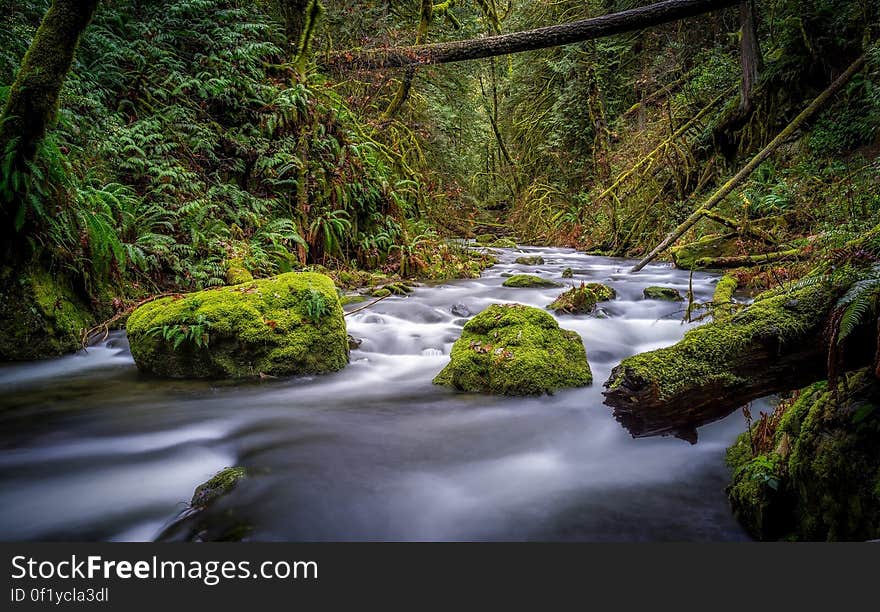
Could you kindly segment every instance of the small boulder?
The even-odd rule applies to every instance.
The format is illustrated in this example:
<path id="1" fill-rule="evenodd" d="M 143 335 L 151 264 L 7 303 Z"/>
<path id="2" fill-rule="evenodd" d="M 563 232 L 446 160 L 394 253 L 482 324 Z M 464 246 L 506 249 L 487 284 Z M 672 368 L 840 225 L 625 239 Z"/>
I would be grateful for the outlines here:
<path id="1" fill-rule="evenodd" d="M 551 280 L 532 275 L 520 274 L 508 277 L 503 284 L 504 287 L 513 288 L 543 288 L 558 287 L 562 286 L 561 284 Z"/>
<path id="2" fill-rule="evenodd" d="M 559 314 L 588 314 L 593 312 L 597 303 L 614 299 L 617 295 L 613 288 L 597 283 L 581 283 L 580 285 L 562 293 L 547 307 Z"/>
<path id="3" fill-rule="evenodd" d="M 570 279 L 573 278 L 574 274 L 572 268 L 568 267 L 562 273 L 562 278 L 566 279 Z"/>
<path id="4" fill-rule="evenodd" d="M 683 298 L 678 290 L 670 287 L 651 286 L 644 289 L 643 294 L 645 299 L 668 301 L 683 301 Z"/>
<path id="5" fill-rule="evenodd" d="M 489 245 L 490 247 L 495 248 L 516 248 L 517 246 L 516 242 L 509 238 L 504 237 L 496 240 Z"/>
<path id="6" fill-rule="evenodd" d="M 543 265 L 545 262 L 542 256 L 522 256 L 515 259 L 515 263 L 523 265 L 535 266 L 536 265 Z"/>
<path id="7" fill-rule="evenodd" d="M 127 331 L 135 364 L 143 371 L 170 378 L 250 378 L 299 374 L 319 374 L 343 369 L 348 361 L 348 344 L 342 307 L 332 279 L 318 273 L 305 272 L 283 274 L 272 278 L 231 286 L 163 298 L 143 305 L 132 313 L 128 320 Z"/>
<path id="8" fill-rule="evenodd" d="M 386 287 L 381 287 L 383 288 L 378 288 L 374 290 L 371 294 L 372 297 L 377 298 L 383 298 L 388 297 L 392 294 L 391 290 Z"/>
<path id="9" fill-rule="evenodd" d="M 473 314 L 469 308 L 464 304 L 459 302 L 459 303 L 454 304 L 450 310 L 453 315 L 457 317 L 469 317 Z"/>
<path id="10" fill-rule="evenodd" d="M 488 245 L 496 241 L 497 239 L 495 235 L 490 233 L 485 234 L 476 235 L 475 242 L 479 245 Z"/>
<path id="11" fill-rule="evenodd" d="M 495 304 L 478 314 L 464 326 L 461 337 L 453 344 L 450 363 L 434 379 L 434 384 L 450 386 L 460 390 L 505 395 L 539 395 L 562 388 L 591 385 L 592 376 L 582 341 L 576 332 L 562 329 L 551 315 L 539 309 L 518 304 Z"/>

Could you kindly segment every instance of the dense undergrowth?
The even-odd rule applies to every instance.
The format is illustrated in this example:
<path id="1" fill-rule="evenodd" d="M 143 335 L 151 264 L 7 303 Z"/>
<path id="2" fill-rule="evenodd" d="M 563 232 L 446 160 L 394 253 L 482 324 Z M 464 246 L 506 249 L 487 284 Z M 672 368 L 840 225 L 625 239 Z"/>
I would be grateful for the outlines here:
<path id="1" fill-rule="evenodd" d="M 57 125 L 40 144 L 36 160 L 22 173 L 5 166 L 3 192 L 17 202 L 16 229 L 27 235 L 31 251 L 51 267 L 68 272 L 92 298 L 108 284 L 117 287 L 113 292 L 150 292 L 170 288 L 195 289 L 225 284 L 230 266 L 243 267 L 258 277 L 311 265 L 378 268 L 410 275 L 425 269 L 435 275 L 451 274 L 441 264 L 468 259 L 442 240 L 421 217 L 428 194 L 421 180 L 396 149 L 374 139 L 374 128 L 355 116 L 323 75 L 289 61 L 282 27 L 258 4 L 228 0 L 189 0 L 181 2 L 105 2 L 84 34 L 63 93 Z M 0 82 L 8 85 L 48 2 L 29 2 L 6 6 L 13 27 L 4 33 Z M 8 94 L 9 86 L 0 87 L 0 104 Z"/>

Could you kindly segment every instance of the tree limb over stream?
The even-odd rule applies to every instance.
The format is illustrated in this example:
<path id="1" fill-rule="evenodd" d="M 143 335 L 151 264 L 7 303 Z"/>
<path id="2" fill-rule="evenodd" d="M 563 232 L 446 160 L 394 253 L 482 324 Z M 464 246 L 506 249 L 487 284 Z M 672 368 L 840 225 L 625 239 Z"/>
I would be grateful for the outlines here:
<path id="1" fill-rule="evenodd" d="M 620 12 L 582 20 L 525 31 L 469 40 L 383 49 L 355 50 L 331 53 L 324 63 L 324 67 L 340 71 L 347 69 L 378 69 L 449 63 L 497 56 L 576 43 L 664 24 L 721 9 L 737 4 L 739 0 L 667 0 Z"/>

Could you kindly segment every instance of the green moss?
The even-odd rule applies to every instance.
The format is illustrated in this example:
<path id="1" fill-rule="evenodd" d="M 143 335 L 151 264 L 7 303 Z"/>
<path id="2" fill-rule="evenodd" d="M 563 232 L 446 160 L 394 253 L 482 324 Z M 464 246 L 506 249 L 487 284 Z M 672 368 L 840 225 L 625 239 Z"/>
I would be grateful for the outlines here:
<path id="1" fill-rule="evenodd" d="M 605 285 L 597 283 L 581 283 L 579 287 L 575 287 L 561 294 L 547 307 L 559 314 L 565 313 L 572 314 L 587 314 L 593 311 L 597 302 L 613 300 L 617 296 L 614 289 Z"/>
<path id="2" fill-rule="evenodd" d="M 266 374 L 275 376 L 306 373 L 323 373 L 342 369 L 348 360 L 348 347 L 342 309 L 334 284 L 330 279 L 317 273 L 285 273 L 276 277 L 235 286 L 198 292 L 181 297 L 168 297 L 143 305 L 129 317 L 127 328 L 133 357 L 141 370 L 172 378 L 248 378 Z M 175 334 L 169 340 L 166 330 L 185 331 L 195 325 L 203 325 L 207 342 L 205 347 L 192 342 L 183 342 L 174 348 Z"/>
<path id="3" fill-rule="evenodd" d="M 674 247 L 669 249 L 675 264 L 678 268 L 691 270 L 697 268 L 697 260 L 704 258 L 713 258 L 736 255 L 739 251 L 736 234 L 726 234 L 724 235 L 710 235 L 691 243 Z"/>
<path id="4" fill-rule="evenodd" d="M 733 312 L 733 297 L 738 285 L 736 277 L 729 275 L 725 275 L 719 281 L 716 286 L 713 296 L 712 302 L 714 306 L 714 316 L 718 318 L 729 315 Z"/>
<path id="5" fill-rule="evenodd" d="M 562 286 L 561 284 L 547 279 L 543 279 L 533 275 L 528 275 L 520 274 L 511 276 L 503 283 L 503 287 L 514 288 L 545 288 Z"/>
<path id="6" fill-rule="evenodd" d="M 496 240 L 489 245 L 494 248 L 516 248 L 517 244 L 514 240 L 504 237 L 506 238 L 500 238 Z"/>
<path id="7" fill-rule="evenodd" d="M 677 289 L 668 287 L 652 286 L 643 289 L 643 296 L 647 299 L 665 301 L 682 301 L 683 298 Z"/>
<path id="8" fill-rule="evenodd" d="M 227 467 L 216 474 L 210 479 L 196 488 L 193 495 L 190 505 L 196 508 L 203 508 L 229 492 L 244 478 L 248 476 L 244 467 Z"/>
<path id="9" fill-rule="evenodd" d="M 658 381 L 659 385 L 656 391 L 660 399 L 672 399 L 679 390 L 690 387 L 698 380 L 707 385 L 718 384 L 733 389 L 743 381 L 728 372 L 727 364 L 733 362 L 741 350 L 754 342 L 778 338 L 781 343 L 803 341 L 802 333 L 820 328 L 828 311 L 836 296 L 836 291 L 824 285 L 814 285 L 794 292 L 774 295 L 761 299 L 761 295 L 753 304 L 731 317 L 690 330 L 679 343 L 669 347 L 636 355 L 626 359 L 615 370 L 616 374 L 608 383 L 611 389 L 617 388 L 626 377 L 632 380 Z"/>
<path id="10" fill-rule="evenodd" d="M 727 490 L 734 512 L 752 534 L 762 539 L 814 540 L 863 540 L 880 538 L 880 421 L 880 383 L 866 369 L 851 374 L 833 390 L 824 381 L 804 389 L 780 419 L 773 435 L 771 452 L 752 457 L 748 433 L 744 434 L 728 452 L 728 462 L 733 469 L 732 483 Z M 764 481 L 763 466 L 772 466 L 775 487 L 758 486 Z"/>
<path id="11" fill-rule="evenodd" d="M 535 266 L 536 265 L 543 265 L 545 262 L 542 256 L 522 256 L 515 259 L 515 263 L 523 265 Z"/>
<path id="12" fill-rule="evenodd" d="M 494 234 L 488 233 L 486 234 L 481 234 L 476 236 L 475 242 L 480 245 L 488 245 L 496 241 L 498 239 Z"/>
<path id="13" fill-rule="evenodd" d="M 570 279 L 573 278 L 574 274 L 572 268 L 568 267 L 562 273 L 562 278 L 566 279 Z"/>
<path id="14" fill-rule="evenodd" d="M 382 287 L 374 290 L 371 294 L 373 298 L 383 298 L 392 295 L 391 290 L 386 287 Z"/>
<path id="15" fill-rule="evenodd" d="M 29 360 L 61 355 L 81 348 L 82 333 L 95 323 L 95 317 L 86 303 L 73 289 L 66 276 L 50 273 L 34 263 L 22 275 L 17 275 L 10 269 L 4 270 L 0 284 L 0 360 Z"/>
<path id="16" fill-rule="evenodd" d="M 227 261 L 226 274 L 226 280 L 228 285 L 235 285 L 253 281 L 254 278 L 249 270 L 245 266 L 243 260 L 239 259 L 234 259 Z"/>
<path id="17" fill-rule="evenodd" d="M 461 337 L 453 346 L 450 363 L 434 379 L 434 383 L 453 387 L 459 390 L 507 395 L 537 395 L 552 392 L 560 388 L 583 386 L 592 383 L 592 377 L 582 342 L 578 334 L 572 331 L 561 329 L 555 319 L 545 311 L 517 304 L 491 305 L 474 317 L 464 326 Z"/>

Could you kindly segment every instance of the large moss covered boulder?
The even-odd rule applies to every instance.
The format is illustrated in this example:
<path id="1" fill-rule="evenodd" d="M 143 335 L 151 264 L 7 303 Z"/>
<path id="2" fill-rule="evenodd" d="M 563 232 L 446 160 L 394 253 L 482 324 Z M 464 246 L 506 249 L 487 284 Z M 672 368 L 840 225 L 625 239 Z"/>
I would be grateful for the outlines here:
<path id="1" fill-rule="evenodd" d="M 323 373 L 339 370 L 347 364 L 349 348 L 342 308 L 335 286 L 329 278 L 316 272 L 286 273 L 273 278 L 157 300 L 140 307 L 129 317 L 127 328 L 132 354 L 139 369 L 162 376 L 177 378 L 249 378 L 264 375 L 274 376 Z"/>
<path id="2" fill-rule="evenodd" d="M 471 320 L 463 328 L 462 335 L 452 348 L 450 364 L 433 379 L 435 384 L 451 386 L 459 390 L 507 395 L 538 395 L 552 392 L 560 388 L 584 386 L 593 381 L 585 350 L 580 337 L 576 332 L 562 329 L 551 315 L 539 309 L 517 304 L 491 305 Z"/>

